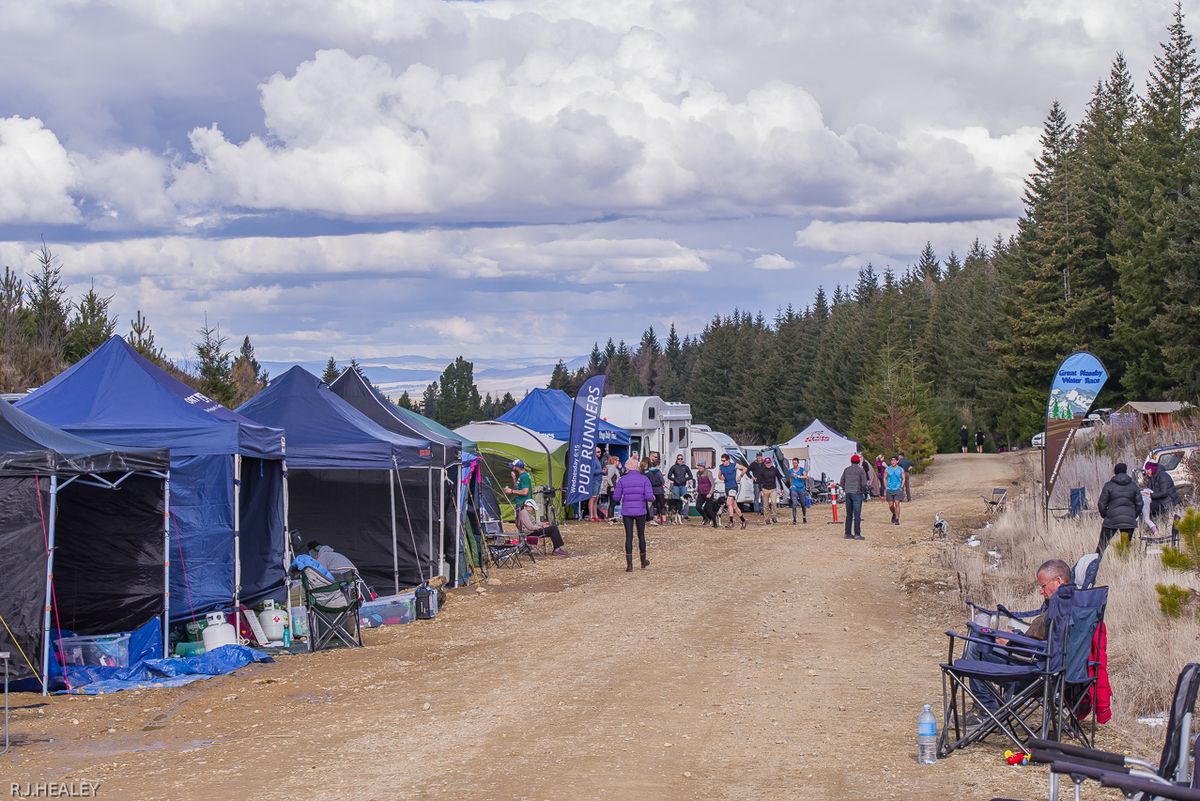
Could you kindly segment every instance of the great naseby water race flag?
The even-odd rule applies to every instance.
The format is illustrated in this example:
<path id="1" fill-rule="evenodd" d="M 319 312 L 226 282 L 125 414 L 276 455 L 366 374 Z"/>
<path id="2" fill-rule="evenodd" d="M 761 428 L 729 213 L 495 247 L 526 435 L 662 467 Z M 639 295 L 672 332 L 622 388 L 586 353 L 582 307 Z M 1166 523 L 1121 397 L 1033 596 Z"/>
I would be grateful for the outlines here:
<path id="1" fill-rule="evenodd" d="M 1067 356 L 1060 365 L 1053 380 L 1047 404 L 1043 462 L 1043 486 L 1045 507 L 1048 507 L 1063 457 L 1071 440 L 1085 418 L 1108 377 L 1106 369 L 1096 356 L 1086 351 L 1078 351 Z"/>
<path id="2" fill-rule="evenodd" d="M 571 504 L 587 500 L 591 495 L 591 489 L 594 478 L 593 469 L 594 450 L 599 438 L 599 424 L 604 391 L 605 376 L 601 374 L 588 379 L 581 387 L 576 396 L 572 410 L 571 430 L 569 448 L 566 503 Z"/>

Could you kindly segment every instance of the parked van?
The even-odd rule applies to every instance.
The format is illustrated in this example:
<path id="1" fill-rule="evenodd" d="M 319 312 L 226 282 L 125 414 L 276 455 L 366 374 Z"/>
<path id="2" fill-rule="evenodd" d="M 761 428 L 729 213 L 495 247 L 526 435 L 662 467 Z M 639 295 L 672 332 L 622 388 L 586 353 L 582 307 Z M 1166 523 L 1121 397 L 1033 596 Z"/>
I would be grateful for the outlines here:
<path id="1" fill-rule="evenodd" d="M 694 471 L 702 460 L 709 469 L 719 467 L 722 454 L 728 454 L 733 462 L 747 464 L 748 460 L 742 450 L 731 437 L 721 432 L 714 431 L 707 425 L 691 425 L 689 431 L 689 446 L 688 464 Z"/>
<path id="2" fill-rule="evenodd" d="M 602 408 L 603 419 L 630 432 L 631 437 L 629 453 L 640 458 L 655 452 L 659 453 L 663 467 L 673 464 L 677 453 L 687 453 L 689 445 L 688 431 L 691 424 L 690 404 L 665 401 L 657 396 L 628 396 L 621 394 L 611 394 L 604 397 Z"/>

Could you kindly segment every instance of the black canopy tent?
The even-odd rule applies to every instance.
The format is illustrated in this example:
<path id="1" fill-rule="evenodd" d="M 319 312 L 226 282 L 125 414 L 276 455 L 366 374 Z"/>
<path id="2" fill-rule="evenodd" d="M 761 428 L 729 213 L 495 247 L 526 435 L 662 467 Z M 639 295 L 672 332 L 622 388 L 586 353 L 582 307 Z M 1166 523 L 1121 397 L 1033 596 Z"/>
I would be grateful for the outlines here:
<path id="1" fill-rule="evenodd" d="M 49 668 L 52 611 L 56 627 L 93 635 L 129 631 L 160 613 L 165 627 L 169 616 L 169 452 L 119 448 L 72 435 L 36 419 L 4 402 L 0 402 L 0 649 L 14 652 L 13 674 L 16 679 L 36 677 L 46 694 Z"/>

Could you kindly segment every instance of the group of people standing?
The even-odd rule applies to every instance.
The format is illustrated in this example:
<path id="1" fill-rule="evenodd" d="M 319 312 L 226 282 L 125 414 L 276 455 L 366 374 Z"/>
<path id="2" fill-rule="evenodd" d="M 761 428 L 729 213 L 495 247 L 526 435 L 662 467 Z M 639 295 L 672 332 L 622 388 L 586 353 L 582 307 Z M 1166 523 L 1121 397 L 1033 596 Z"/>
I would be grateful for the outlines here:
<path id="1" fill-rule="evenodd" d="M 1124 544 L 1130 544 L 1139 519 L 1146 522 L 1151 531 L 1157 532 L 1158 520 L 1170 526 L 1174 538 L 1174 507 L 1181 502 L 1172 476 L 1155 462 L 1147 462 L 1143 469 L 1145 487 L 1140 487 L 1129 473 L 1126 463 L 1115 464 L 1112 478 L 1103 487 L 1097 503 L 1097 512 L 1103 517 L 1097 550 L 1101 556 L 1113 537 L 1120 535 Z"/>
<path id="2" fill-rule="evenodd" d="M 960 428 L 959 433 L 959 439 L 961 452 L 965 454 L 969 452 L 969 444 L 971 440 L 971 435 L 967 425 L 963 423 Z M 974 434 L 974 441 L 976 452 L 982 454 L 986 437 L 981 428 L 977 427 Z"/>

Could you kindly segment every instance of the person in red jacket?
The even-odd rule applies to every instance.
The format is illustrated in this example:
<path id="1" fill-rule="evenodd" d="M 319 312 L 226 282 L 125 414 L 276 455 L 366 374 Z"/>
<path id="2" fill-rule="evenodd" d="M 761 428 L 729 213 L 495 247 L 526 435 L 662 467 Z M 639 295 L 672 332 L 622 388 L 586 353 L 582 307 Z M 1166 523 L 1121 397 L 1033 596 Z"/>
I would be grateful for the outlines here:
<path id="1" fill-rule="evenodd" d="M 633 532 L 636 525 L 642 569 L 648 567 L 650 563 L 647 557 L 645 530 L 648 513 L 655 500 L 654 492 L 649 479 L 639 469 L 639 463 L 636 457 L 631 457 L 626 464 L 628 473 L 617 480 L 613 495 L 614 503 L 620 503 L 622 519 L 626 535 L 625 548 L 627 565 L 626 572 L 633 572 L 632 546 L 633 540 Z"/>

